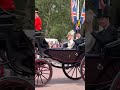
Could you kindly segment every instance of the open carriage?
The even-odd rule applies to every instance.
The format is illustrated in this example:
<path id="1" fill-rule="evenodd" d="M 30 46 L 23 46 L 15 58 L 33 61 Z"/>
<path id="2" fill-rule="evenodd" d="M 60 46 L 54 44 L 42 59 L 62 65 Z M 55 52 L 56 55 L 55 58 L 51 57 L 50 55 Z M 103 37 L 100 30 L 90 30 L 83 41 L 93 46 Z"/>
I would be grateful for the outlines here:
<path id="1" fill-rule="evenodd" d="M 84 54 L 84 43 L 83 45 L 81 44 L 78 49 L 68 49 L 62 48 L 48 49 L 48 48 L 42 51 L 45 51 L 43 52 L 41 51 L 39 52 L 40 58 L 36 59 L 36 72 L 35 70 L 36 74 L 35 81 L 36 86 L 42 86 L 44 85 L 51 79 L 52 75 L 52 67 L 50 66 L 60 67 L 59 68 L 61 67 L 65 75 L 69 78 L 73 80 L 77 80 L 81 78 L 80 69 L 80 65 L 82 58 L 83 60 Z M 55 64 L 59 64 L 62 66 L 53 65 L 53 64 L 51 65 L 51 62 L 59 62 Z M 39 42 L 37 43 L 39 49 L 40 47 L 39 51 L 41 48 L 40 46 L 39 48 L 40 44 L 39 46 Z M 46 74 L 50 74 L 47 76 L 46 78 Z M 42 78 L 39 78 L 40 76 L 41 75 Z M 47 62 L 48 63 L 43 63 L 43 62 Z M 38 74 L 38 70 L 39 72 L 40 74 Z M 43 72 L 48 72 L 46 73 Z M 40 36 L 39 38 L 41 38 Z"/>

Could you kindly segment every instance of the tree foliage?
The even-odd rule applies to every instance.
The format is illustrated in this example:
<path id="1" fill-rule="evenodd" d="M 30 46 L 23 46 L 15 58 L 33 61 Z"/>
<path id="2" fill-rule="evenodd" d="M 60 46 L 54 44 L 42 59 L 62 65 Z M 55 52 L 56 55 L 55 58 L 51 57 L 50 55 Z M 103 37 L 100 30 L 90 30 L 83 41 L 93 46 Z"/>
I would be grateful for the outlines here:
<path id="1" fill-rule="evenodd" d="M 56 38 L 60 40 L 66 38 L 66 34 L 72 29 L 73 29 L 74 25 L 73 26 L 71 18 L 70 5 L 70 0 L 35 0 L 35 5 L 39 10 L 39 14 L 43 22 L 42 29 L 45 30 L 45 37 Z M 80 6 L 82 6 L 81 4 Z"/>
<path id="2" fill-rule="evenodd" d="M 24 28 L 22 29 L 33 30 L 34 30 L 34 8 L 35 4 L 33 3 L 36 1 L 32 0 L 14 0 L 14 1 L 16 8 L 16 12 L 14 12 L 17 16 L 17 21 L 16 22 L 18 30 L 20 27 L 20 30 L 22 26 Z"/>

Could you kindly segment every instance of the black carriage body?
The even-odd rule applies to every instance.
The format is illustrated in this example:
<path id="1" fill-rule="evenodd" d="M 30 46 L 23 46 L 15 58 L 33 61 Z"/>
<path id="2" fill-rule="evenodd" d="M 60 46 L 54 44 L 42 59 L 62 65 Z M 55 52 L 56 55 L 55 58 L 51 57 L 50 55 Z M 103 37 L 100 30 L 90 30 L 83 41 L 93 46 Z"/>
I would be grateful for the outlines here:
<path id="1" fill-rule="evenodd" d="M 113 80 L 116 76 L 120 70 L 120 39 L 119 39 L 115 41 L 106 45 L 104 49 L 104 53 L 98 54 L 92 54 L 86 55 L 86 67 L 85 65 L 86 69 L 86 77 L 85 75 L 86 79 L 85 77 L 86 81 L 86 90 L 92 89 L 90 90 L 95 90 L 99 88 L 99 89 L 102 88 L 106 88 L 101 90 L 107 90 L 110 86 Z"/>
<path id="2" fill-rule="evenodd" d="M 78 51 L 75 49 L 49 49 L 48 52 L 48 54 L 50 57 L 51 58 L 54 60 L 56 60 L 62 63 L 70 63 L 81 62 L 81 61 L 84 56 L 84 50 L 82 51 L 83 50 L 79 51 Z"/>
<path id="3" fill-rule="evenodd" d="M 99 85 L 101 87 L 103 87 L 112 83 L 112 81 L 120 70 L 120 60 L 119 62 L 120 57 L 119 59 L 109 58 L 104 58 L 104 59 L 100 57 L 98 58 L 93 58 L 95 57 L 87 59 L 86 57 L 86 63 L 87 61 L 86 66 L 86 73 L 87 71 L 86 78 L 86 85 L 88 88 L 92 87 L 94 88 L 97 87 L 98 89 Z M 95 87 L 93 87 L 94 85 Z M 95 89 L 91 89 L 93 90 Z"/>
<path id="4" fill-rule="evenodd" d="M 49 49 L 48 43 L 47 43 L 43 37 L 39 36 L 36 35 L 36 39 L 35 37 L 36 41 L 35 46 L 37 47 L 40 53 L 40 54 L 44 53 L 43 56 L 41 55 L 43 58 L 45 54 L 45 59 L 47 54 L 47 58 L 52 58 L 50 59 L 55 60 L 61 63 L 70 63 L 81 62 L 82 58 L 83 58 L 85 53 L 84 54 L 85 50 L 84 44 L 79 44 L 82 45 L 77 47 L 79 48 L 74 49 L 60 48 L 55 48 Z"/>

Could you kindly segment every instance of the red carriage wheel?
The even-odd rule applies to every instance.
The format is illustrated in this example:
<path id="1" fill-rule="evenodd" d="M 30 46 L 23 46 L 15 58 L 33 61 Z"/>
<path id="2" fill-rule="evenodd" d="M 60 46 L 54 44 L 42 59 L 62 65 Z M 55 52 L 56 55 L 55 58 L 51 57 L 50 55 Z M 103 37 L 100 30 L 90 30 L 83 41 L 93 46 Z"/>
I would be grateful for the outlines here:
<path id="1" fill-rule="evenodd" d="M 114 79 L 112 84 L 110 90 L 120 90 L 120 72 L 119 72 L 115 79 Z"/>
<path id="2" fill-rule="evenodd" d="M 85 82 L 85 57 L 84 57 L 81 62 L 80 70 L 81 76 Z"/>
<path id="3" fill-rule="evenodd" d="M 34 90 L 34 86 L 32 84 L 25 80 L 20 78 L 14 77 L 3 77 L 5 78 L 1 78 L 0 81 L 0 90 Z"/>
<path id="4" fill-rule="evenodd" d="M 49 62 L 43 59 L 39 59 L 41 60 L 36 60 L 35 63 L 35 86 L 40 86 L 40 87 L 45 85 L 49 82 L 52 77 L 52 67 L 50 63 L 47 63 Z"/>

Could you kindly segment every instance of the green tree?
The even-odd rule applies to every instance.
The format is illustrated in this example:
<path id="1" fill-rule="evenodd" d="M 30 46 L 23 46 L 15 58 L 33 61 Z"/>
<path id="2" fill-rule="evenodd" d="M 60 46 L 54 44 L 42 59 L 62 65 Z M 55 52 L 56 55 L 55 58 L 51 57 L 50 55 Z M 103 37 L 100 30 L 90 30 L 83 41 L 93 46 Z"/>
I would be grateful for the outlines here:
<path id="1" fill-rule="evenodd" d="M 44 31 L 45 29 L 45 37 L 47 37 L 56 38 L 60 40 L 66 38 L 66 34 L 72 29 L 73 29 L 74 25 L 72 23 L 71 16 L 70 5 L 70 1 L 72 0 L 35 0 L 35 5 L 39 10 L 40 14 L 39 12 L 41 18 L 43 22 L 43 26 L 42 27 Z"/>
<path id="2" fill-rule="evenodd" d="M 62 0 L 36 0 L 36 7 L 38 7 L 40 11 L 40 15 L 42 19 L 43 23 L 43 30 L 45 30 L 46 34 L 45 32 L 46 37 L 48 37 L 57 38 L 55 37 L 59 38 L 61 37 L 57 37 L 60 35 L 58 34 L 62 32 L 62 31 L 65 31 L 66 27 L 69 27 L 68 30 L 72 24 L 71 25 L 70 14 L 70 7 L 67 3 L 69 2 L 66 3 Z M 69 31 L 67 30 L 66 30 L 67 32 Z M 63 25 L 64 24 L 66 25 Z M 66 32 L 63 32 L 64 33 Z"/>
<path id="3" fill-rule="evenodd" d="M 17 21 L 16 22 L 18 29 L 22 27 L 25 29 L 30 30 L 34 30 L 34 8 L 35 4 L 33 3 L 36 1 L 32 0 L 14 0 L 14 1 L 16 8 L 16 12 L 14 12 L 17 16 Z"/>

